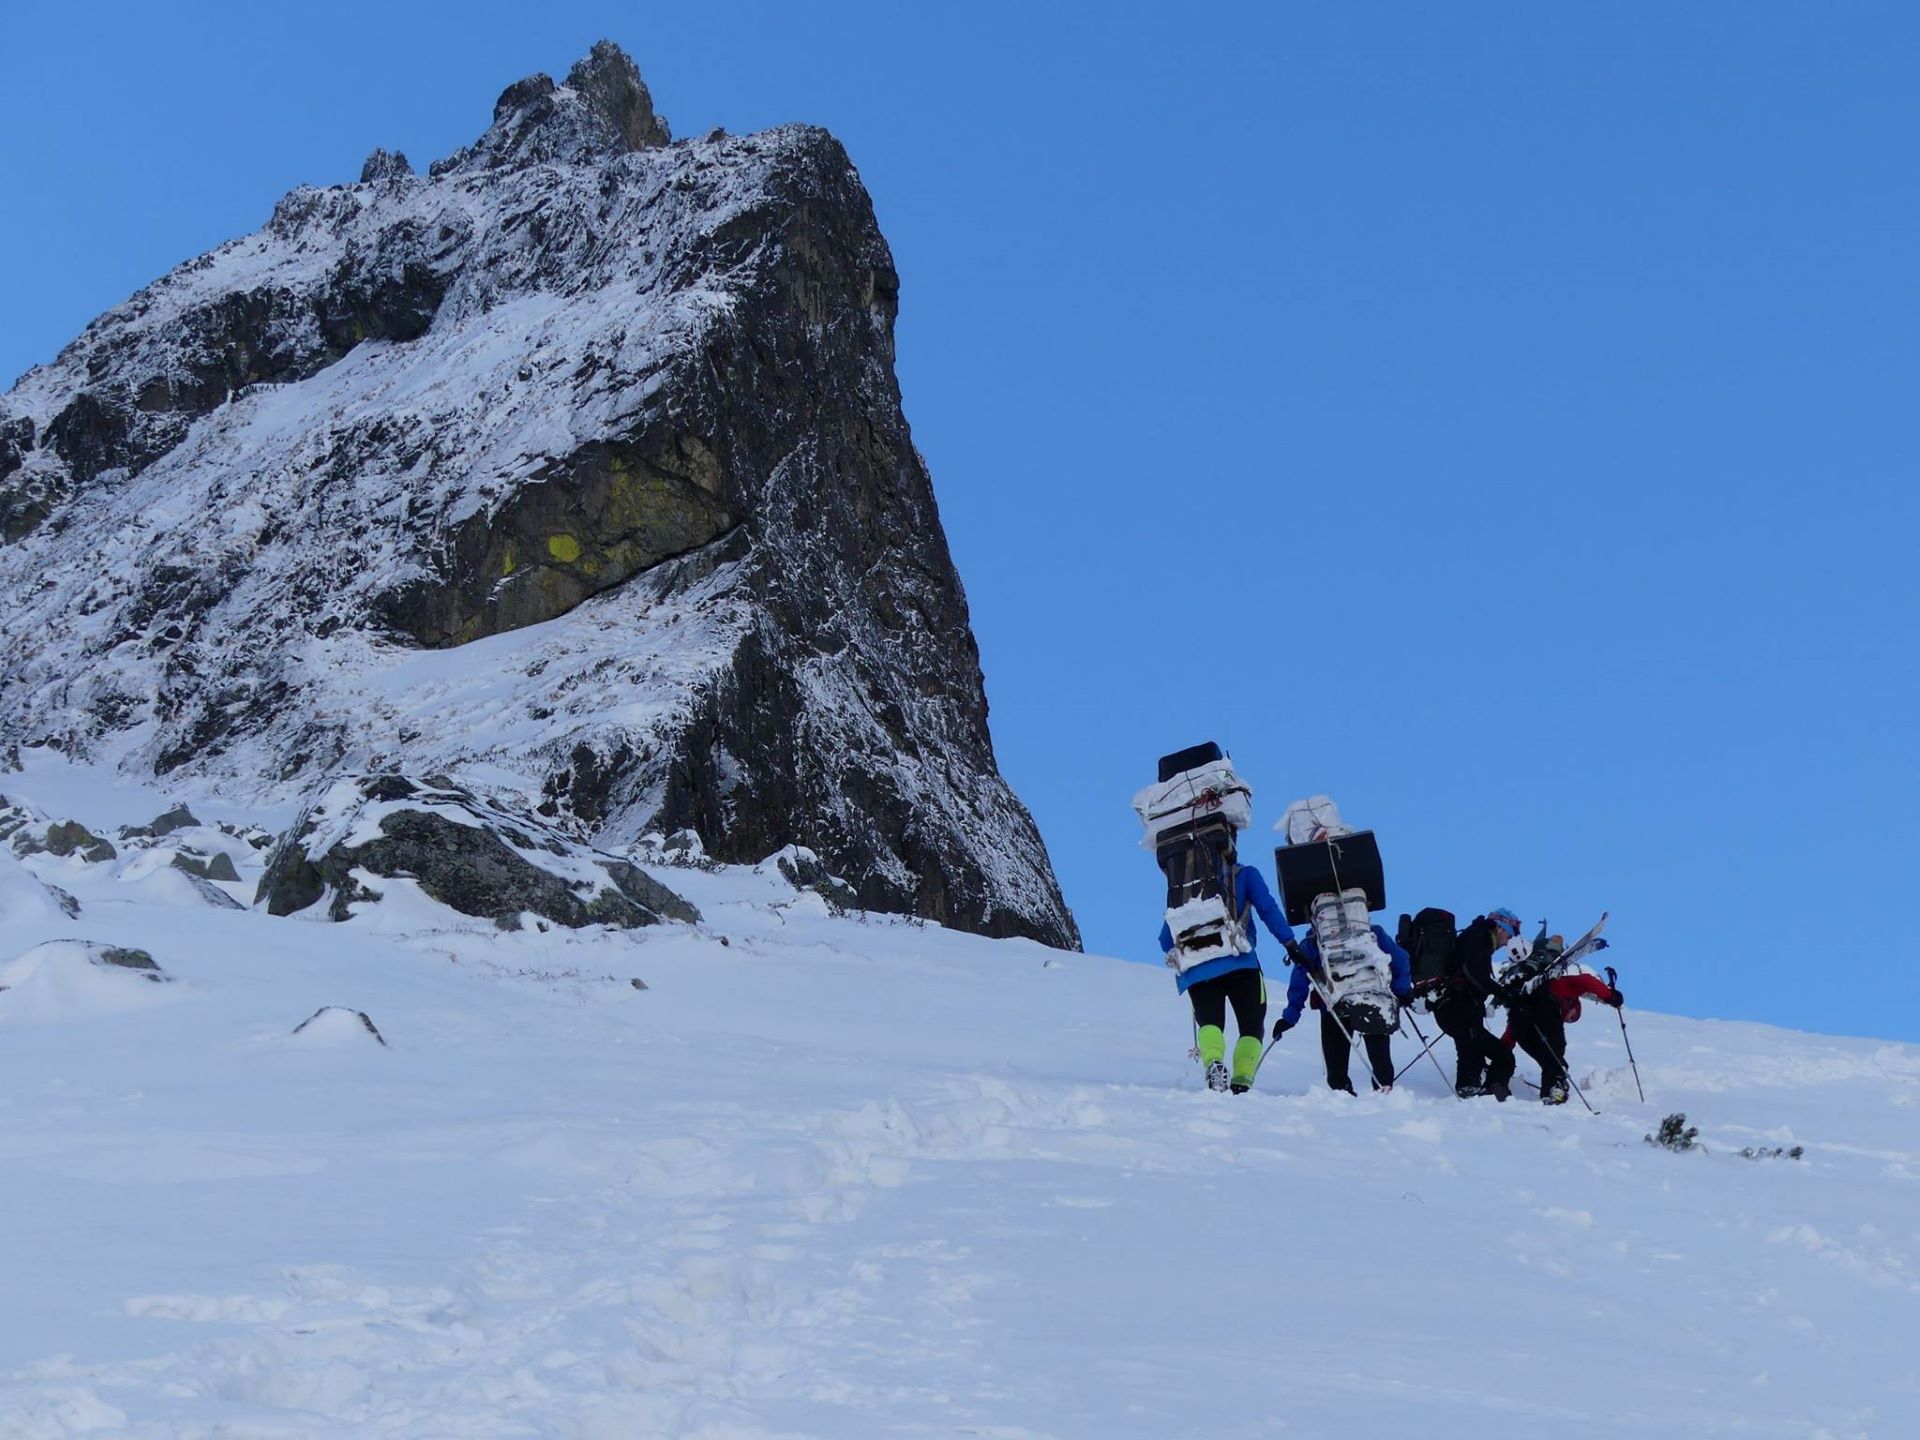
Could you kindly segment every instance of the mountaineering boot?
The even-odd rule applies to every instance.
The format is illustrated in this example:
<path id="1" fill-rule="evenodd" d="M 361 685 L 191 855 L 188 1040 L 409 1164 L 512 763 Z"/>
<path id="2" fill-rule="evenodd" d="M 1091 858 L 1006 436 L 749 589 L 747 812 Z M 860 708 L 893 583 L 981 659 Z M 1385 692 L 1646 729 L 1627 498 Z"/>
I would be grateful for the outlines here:
<path id="1" fill-rule="evenodd" d="M 1328 1080 L 1329 1088 L 1336 1092 L 1351 1095 L 1357 1094 L 1350 1079 Z"/>
<path id="2" fill-rule="evenodd" d="M 1541 1095 L 1542 1103 L 1548 1105 L 1562 1105 L 1568 1102 L 1569 1094 L 1568 1087 L 1564 1081 L 1552 1081 L 1543 1087 Z"/>
<path id="3" fill-rule="evenodd" d="M 1476 1098 L 1488 1093 L 1485 1087 L 1477 1083 L 1465 1082 L 1456 1085 L 1456 1096 L 1460 1099 L 1467 1099 Z"/>
<path id="4" fill-rule="evenodd" d="M 1225 1055 L 1225 1039 L 1222 1027 L 1215 1025 L 1207 1025 L 1199 1028 L 1197 1035 L 1197 1044 L 1201 1060 L 1204 1065 L 1209 1089 L 1224 1092 L 1228 1085 L 1228 1074 L 1224 1059 Z"/>
<path id="5" fill-rule="evenodd" d="M 1256 1035 L 1238 1037 L 1234 1048 L 1231 1081 L 1231 1087 L 1234 1093 L 1244 1093 L 1251 1088 L 1261 1057 L 1261 1039 Z"/>
<path id="6" fill-rule="evenodd" d="M 1491 1095 L 1498 1101 L 1504 1103 L 1510 1098 L 1510 1088 L 1508 1082 L 1503 1080 L 1491 1080 L 1486 1084 L 1482 1093 Z"/>

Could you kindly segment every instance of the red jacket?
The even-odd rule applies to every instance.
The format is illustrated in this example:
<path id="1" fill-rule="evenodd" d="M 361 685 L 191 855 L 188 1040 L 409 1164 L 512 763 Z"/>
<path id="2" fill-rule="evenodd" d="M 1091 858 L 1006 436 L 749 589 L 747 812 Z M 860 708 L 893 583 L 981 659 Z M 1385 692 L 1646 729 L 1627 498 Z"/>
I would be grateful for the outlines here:
<path id="1" fill-rule="evenodd" d="M 1545 983 L 1545 991 L 1559 1002 L 1563 1021 L 1567 1023 L 1577 1022 L 1582 1013 L 1582 998 L 1602 999 L 1612 993 L 1612 987 L 1599 977 L 1582 972 L 1555 976 Z M 1516 1044 L 1510 1022 L 1500 1039 L 1510 1049 Z"/>

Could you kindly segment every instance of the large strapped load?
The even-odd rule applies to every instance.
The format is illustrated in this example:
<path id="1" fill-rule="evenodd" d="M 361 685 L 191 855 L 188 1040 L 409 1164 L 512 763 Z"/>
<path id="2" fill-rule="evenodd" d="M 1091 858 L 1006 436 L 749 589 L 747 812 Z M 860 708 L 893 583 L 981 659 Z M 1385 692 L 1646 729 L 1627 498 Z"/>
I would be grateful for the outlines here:
<path id="1" fill-rule="evenodd" d="M 1216 743 L 1210 742 L 1161 757 L 1158 782 L 1135 795 L 1133 805 L 1145 828 L 1142 846 L 1152 849 L 1167 880 L 1166 924 L 1174 942 L 1166 963 L 1180 973 L 1211 960 L 1250 952 L 1253 939 L 1235 905 L 1235 835 L 1251 822 L 1251 790 Z"/>
<path id="2" fill-rule="evenodd" d="M 1386 1034 L 1398 1026 L 1398 1004 L 1393 994 L 1390 963 L 1372 933 L 1369 912 L 1385 907 L 1384 876 L 1376 841 L 1370 831 L 1355 831 L 1345 825 L 1330 797 L 1314 796 L 1292 803 L 1277 826 L 1289 842 L 1276 849 L 1276 868 L 1288 922 L 1312 926 L 1327 980 L 1323 1000 L 1350 1034 Z"/>
<path id="3" fill-rule="evenodd" d="M 1314 796 L 1291 804 L 1276 828 L 1286 833 L 1288 843 L 1276 849 L 1276 864 L 1282 902 L 1290 925 L 1310 924 L 1312 900 L 1320 894 L 1358 888 L 1365 892 L 1369 910 L 1385 909 L 1384 875 L 1377 844 L 1371 831 L 1354 831 L 1342 822 L 1337 808 L 1328 796 Z"/>

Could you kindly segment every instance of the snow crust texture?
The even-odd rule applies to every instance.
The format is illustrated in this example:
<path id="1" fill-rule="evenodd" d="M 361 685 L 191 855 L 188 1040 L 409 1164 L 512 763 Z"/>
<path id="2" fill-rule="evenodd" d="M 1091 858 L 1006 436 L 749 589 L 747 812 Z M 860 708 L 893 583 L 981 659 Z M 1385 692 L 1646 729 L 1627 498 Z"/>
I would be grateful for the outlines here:
<path id="1" fill-rule="evenodd" d="M 0 763 L 35 745 L 176 782 L 183 792 L 276 803 L 343 773 L 450 774 L 515 795 L 601 844 L 692 828 L 712 856 L 745 863 L 800 843 L 856 887 L 863 904 L 987 933 L 1077 943 L 1038 831 L 995 767 L 977 649 L 924 464 L 912 445 L 892 367 L 898 279 L 857 172 L 831 135 L 806 126 L 672 143 L 629 59 L 603 43 L 559 85 L 541 75 L 509 87 L 482 139 L 419 177 L 403 157 L 377 152 L 359 184 L 293 190 L 262 229 L 184 265 L 105 315 L 0 401 Z"/>
<path id="2" fill-rule="evenodd" d="M 1920 1432 L 1912 1321 L 1920 1301 L 1920 1049 L 1631 1012 L 1649 1103 L 1641 1105 L 1610 1013 L 1571 1027 L 1573 1074 L 1598 1109 L 1456 1101 L 1424 1062 L 1386 1097 L 1329 1093 L 1311 1035 L 1282 1040 L 1247 1097 L 1209 1095 L 1186 1058 L 1189 1017 L 1163 970 L 836 909 L 768 864 L 674 871 L 703 924 L 504 931 L 403 890 L 337 924 L 209 905 L 164 858 L 172 847 L 226 848 L 246 889 L 264 864 L 243 835 L 284 828 L 284 816 L 218 807 L 164 837 L 130 835 L 114 860 L 1 849 L 0 990 L 0 1433 L 12 1440 L 419 1440 L 423 1436 L 773 1440 L 958 1435 L 1018 1440 L 1165 1440 L 1171 1436 L 1903 1437 Z M 20 803 L 118 837 L 168 798 L 60 793 L 35 769 Z M 1699 1127 L 1701 1148 L 1675 1154 L 1642 1140 L 1675 1110 Z M 106 944 L 147 952 L 168 982 L 90 960 Z M 78 918 L 43 904 L 21 879 L 77 897 Z"/>

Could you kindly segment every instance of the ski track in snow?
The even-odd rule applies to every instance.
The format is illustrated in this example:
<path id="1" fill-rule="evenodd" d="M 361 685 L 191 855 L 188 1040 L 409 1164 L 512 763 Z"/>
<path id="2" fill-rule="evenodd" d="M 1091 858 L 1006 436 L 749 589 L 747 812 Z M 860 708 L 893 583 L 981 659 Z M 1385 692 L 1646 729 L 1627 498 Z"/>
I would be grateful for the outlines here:
<path id="1" fill-rule="evenodd" d="M 1570 1031 L 1576 1074 L 1601 1112 L 1453 1101 L 1425 1061 L 1392 1096 L 1348 1099 L 1323 1090 L 1311 1030 L 1279 1043 L 1254 1095 L 1236 1101 L 1200 1090 L 1183 1009 L 1163 971 L 828 911 L 763 868 L 662 872 L 706 914 L 701 928 L 501 934 L 410 897 L 344 925 L 214 908 L 132 848 L 105 866 L 0 851 L 1 965 L 49 937 L 142 945 L 173 983 L 105 972 L 63 989 L 33 970 L 0 1000 L 0 1433 L 8 1437 L 751 1437 L 1590 1436 L 1894 1436 L 1920 1431 L 1911 1338 L 1920 1307 L 1920 1048 L 1629 1013 L 1651 1103 L 1638 1104 L 1612 1015 L 1595 1007 Z M 96 776 L 31 773 L 0 788 L 92 823 L 151 817 L 163 804 L 103 798 Z M 1686 1110 L 1710 1153 L 1670 1155 L 1640 1141 L 1671 1110 Z M 80 898 L 78 920 L 17 900 L 30 873 Z M 324 1004 L 367 1011 L 391 1048 L 348 1022 L 289 1033 Z M 1807 1159 L 1747 1161 L 1738 1147 L 1794 1143 Z M 120 985 L 111 1005 L 62 998 Z"/>

